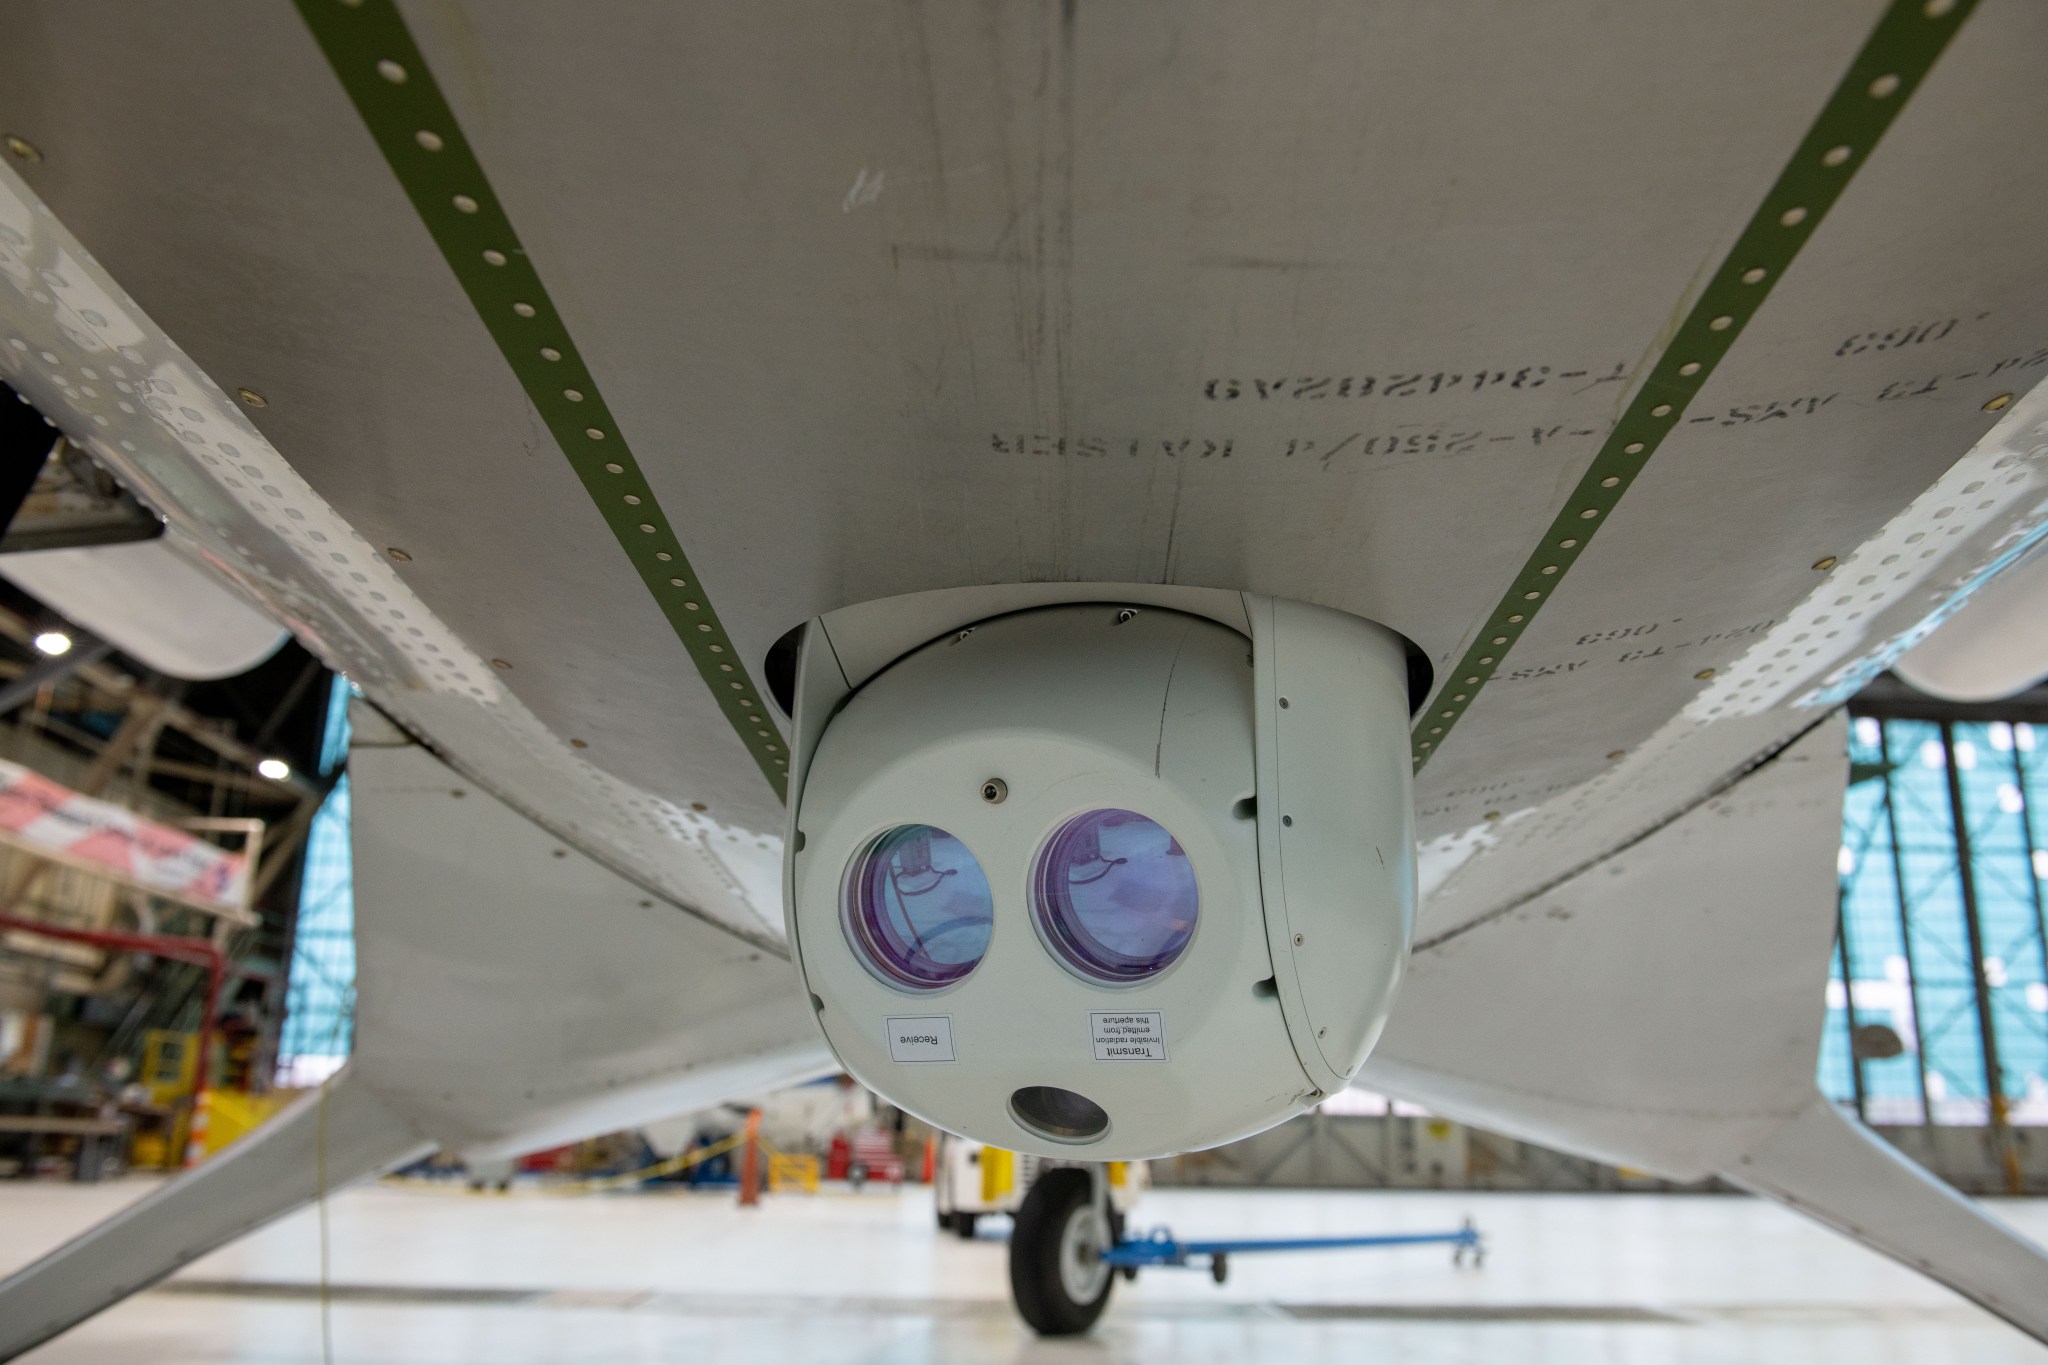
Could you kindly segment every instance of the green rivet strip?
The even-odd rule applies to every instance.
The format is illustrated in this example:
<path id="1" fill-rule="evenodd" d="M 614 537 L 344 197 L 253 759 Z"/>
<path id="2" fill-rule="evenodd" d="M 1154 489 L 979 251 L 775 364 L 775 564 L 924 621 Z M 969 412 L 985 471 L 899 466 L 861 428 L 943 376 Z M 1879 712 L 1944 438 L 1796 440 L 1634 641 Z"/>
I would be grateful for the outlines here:
<path id="1" fill-rule="evenodd" d="M 1821 112 L 1546 533 L 1459 662 L 1443 674 L 1446 685 L 1411 734 L 1414 767 L 1424 766 L 1472 703 L 1681 417 L 1975 6 L 1976 0 L 1893 0 Z"/>
<path id="2" fill-rule="evenodd" d="M 724 714 L 778 795 L 786 800 L 787 754 L 751 679 L 630 449 L 393 0 L 298 0 L 298 9 L 422 220 L 536 409 L 713 693 Z"/>

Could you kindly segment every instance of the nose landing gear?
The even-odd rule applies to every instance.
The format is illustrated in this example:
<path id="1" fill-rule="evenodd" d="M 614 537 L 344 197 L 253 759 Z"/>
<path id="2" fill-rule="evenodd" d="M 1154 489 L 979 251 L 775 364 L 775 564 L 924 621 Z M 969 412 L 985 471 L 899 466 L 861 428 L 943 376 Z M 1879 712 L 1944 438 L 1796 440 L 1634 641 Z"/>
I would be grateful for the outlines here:
<path id="1" fill-rule="evenodd" d="M 1065 1336 L 1087 1331 L 1102 1314 L 1110 1297 L 1115 1271 L 1102 1255 L 1120 1239 L 1122 1218 L 1108 1204 L 1101 1168 L 1058 1167 L 1045 1172 L 1034 1182 L 1015 1217 L 1009 1252 L 1009 1270 L 1014 1301 L 1025 1322 L 1042 1336 Z"/>

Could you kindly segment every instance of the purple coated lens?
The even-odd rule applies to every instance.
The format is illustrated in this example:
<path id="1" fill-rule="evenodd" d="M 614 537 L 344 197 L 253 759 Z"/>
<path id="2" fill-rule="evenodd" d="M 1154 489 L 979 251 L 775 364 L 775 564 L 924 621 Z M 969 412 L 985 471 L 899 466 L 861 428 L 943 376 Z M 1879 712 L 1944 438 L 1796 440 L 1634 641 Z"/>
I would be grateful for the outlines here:
<path id="1" fill-rule="evenodd" d="M 1033 884 L 1034 911 L 1045 939 L 1066 964 L 1086 976 L 1109 983 L 1136 982 L 1163 970 L 1181 955 L 1193 935 L 1198 915 L 1198 886 L 1188 856 L 1175 838 L 1157 822 L 1130 810 L 1102 809 L 1076 816 L 1057 829 L 1038 857 Z"/>
<path id="2" fill-rule="evenodd" d="M 959 840 L 943 830 L 922 824 L 896 827 L 872 839 L 850 863 L 842 893 L 842 924 L 849 942 L 868 967 L 887 983 L 908 990 L 938 989 L 966 977 L 985 955 L 992 934 L 993 900 L 987 879 L 977 860 Z"/>

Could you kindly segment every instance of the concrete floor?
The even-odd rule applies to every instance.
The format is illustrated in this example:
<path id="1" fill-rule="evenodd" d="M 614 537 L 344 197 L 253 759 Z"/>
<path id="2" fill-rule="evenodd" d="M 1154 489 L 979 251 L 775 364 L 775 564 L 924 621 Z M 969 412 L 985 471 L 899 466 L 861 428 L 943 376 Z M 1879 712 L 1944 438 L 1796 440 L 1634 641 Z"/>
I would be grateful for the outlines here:
<path id="1" fill-rule="evenodd" d="M 1134 1222 L 1169 1224 L 1183 1236 L 1444 1229 L 1471 1215 L 1490 1242 L 1484 1270 L 1455 1270 L 1440 1248 L 1242 1258 L 1222 1289 L 1201 1272 L 1152 1272 L 1124 1285 L 1092 1337 L 1054 1344 L 1035 1341 L 1008 1309 L 1004 1244 L 994 1235 L 967 1244 L 935 1232 L 926 1191 L 786 1196 L 744 1212 L 726 1194 L 476 1195 L 383 1185 L 343 1194 L 328 1208 L 331 1358 L 322 1339 L 319 1218 L 310 1210 L 251 1236 L 22 1359 L 32 1365 L 317 1365 L 537 1365 L 541 1362 L 774 1362 L 778 1365 L 972 1365 L 976 1362 L 1431 1362 L 1892 1362 L 2044 1365 L 2048 1352 L 1942 1289 L 1772 1206 L 1736 1197 L 1153 1191 Z M 9 1270 L 148 1190 L 143 1180 L 104 1186 L 0 1183 L 0 1273 Z M 2048 1201 L 2000 1201 L 1993 1210 L 2038 1241 L 2048 1241 Z"/>

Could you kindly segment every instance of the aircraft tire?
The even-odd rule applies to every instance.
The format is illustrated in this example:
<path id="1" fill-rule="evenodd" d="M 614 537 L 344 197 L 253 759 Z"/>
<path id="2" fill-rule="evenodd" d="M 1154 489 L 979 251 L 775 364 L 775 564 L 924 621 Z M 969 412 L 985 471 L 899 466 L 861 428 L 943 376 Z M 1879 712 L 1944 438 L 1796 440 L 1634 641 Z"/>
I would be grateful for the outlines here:
<path id="1" fill-rule="evenodd" d="M 1093 1258 L 1092 1247 L 1099 1242 L 1089 1172 L 1065 1166 L 1048 1171 L 1033 1184 L 1015 1217 L 1009 1252 L 1009 1269 L 1014 1302 L 1027 1324 L 1044 1337 L 1073 1335 L 1089 1330 L 1105 1309 L 1115 1279 L 1111 1269 Z"/>

